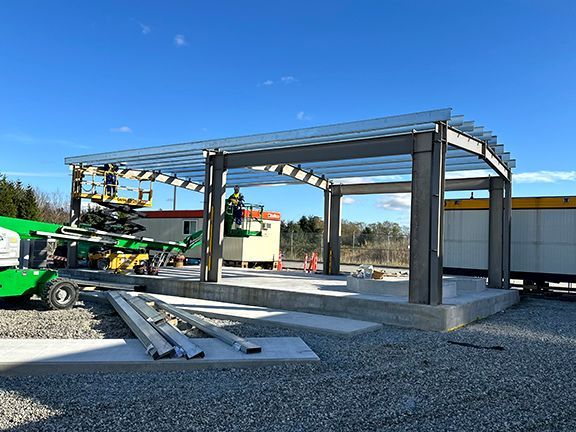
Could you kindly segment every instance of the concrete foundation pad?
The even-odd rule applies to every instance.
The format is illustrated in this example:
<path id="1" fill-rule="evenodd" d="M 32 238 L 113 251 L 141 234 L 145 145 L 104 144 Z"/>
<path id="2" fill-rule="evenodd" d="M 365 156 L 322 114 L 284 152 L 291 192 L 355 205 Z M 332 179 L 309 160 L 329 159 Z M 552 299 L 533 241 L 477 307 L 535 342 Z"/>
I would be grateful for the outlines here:
<path id="1" fill-rule="evenodd" d="M 455 297 L 444 300 L 442 305 L 434 306 L 408 303 L 406 296 L 382 295 L 371 295 L 346 291 L 346 277 L 328 277 L 320 275 L 306 275 L 296 272 L 283 272 L 244 270 L 239 269 L 225 270 L 222 283 L 202 283 L 194 278 L 195 269 L 162 272 L 160 277 L 146 276 L 124 276 L 92 271 L 90 277 L 114 280 L 120 282 L 146 285 L 146 291 L 152 293 L 190 297 L 229 303 L 242 304 L 320 314 L 327 314 L 341 317 L 434 331 L 448 331 L 501 311 L 519 302 L 519 294 L 516 290 L 486 289 L 479 292 L 461 292 Z"/>
<path id="2" fill-rule="evenodd" d="M 262 346 L 262 353 L 245 354 L 216 339 L 193 339 L 205 352 L 205 358 L 190 359 L 168 359 L 154 360 L 147 355 L 141 343 L 135 339 L 0 339 L 0 376 L 15 375 L 36 375 L 103 372 L 130 372 L 183 370 L 205 368 L 218 368 L 263 366 L 295 362 L 308 362 L 319 361 L 318 357 L 299 337 L 283 337 L 279 338 L 253 338 L 249 340 Z"/>
<path id="3" fill-rule="evenodd" d="M 382 329 L 382 324 L 346 318 L 268 308 L 264 307 L 214 301 L 182 297 L 152 294 L 160 300 L 186 310 L 214 318 L 234 320 L 297 329 L 302 329 L 314 332 L 347 336 L 352 336 L 363 333 Z"/>

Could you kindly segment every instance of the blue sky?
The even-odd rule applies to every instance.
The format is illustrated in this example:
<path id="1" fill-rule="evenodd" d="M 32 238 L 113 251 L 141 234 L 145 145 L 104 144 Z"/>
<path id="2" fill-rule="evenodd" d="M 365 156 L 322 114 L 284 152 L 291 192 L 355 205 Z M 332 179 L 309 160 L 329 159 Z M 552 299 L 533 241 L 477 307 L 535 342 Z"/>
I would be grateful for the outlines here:
<path id="1" fill-rule="evenodd" d="M 300 1 L 284 2 L 100 1 L 96 2 L 7 0 L 0 3 L 0 149 L 0 171 L 49 191 L 69 191 L 69 176 L 62 159 L 66 156 L 287 129 L 450 107 L 495 131 L 517 160 L 514 196 L 576 194 L 576 141 L 569 133 L 576 121 L 576 30 L 576 3 L 568 1 L 501 1 L 455 2 L 393 1 Z M 260 202 L 289 218 L 322 213 L 322 193 L 307 186 L 244 189 L 248 201 Z M 394 220 L 407 223 L 409 198 L 401 196 L 356 197 L 343 207 L 344 218 L 360 221 Z M 180 191 L 177 208 L 201 208 L 201 196 Z M 171 189 L 157 185 L 154 207 L 171 208 Z"/>

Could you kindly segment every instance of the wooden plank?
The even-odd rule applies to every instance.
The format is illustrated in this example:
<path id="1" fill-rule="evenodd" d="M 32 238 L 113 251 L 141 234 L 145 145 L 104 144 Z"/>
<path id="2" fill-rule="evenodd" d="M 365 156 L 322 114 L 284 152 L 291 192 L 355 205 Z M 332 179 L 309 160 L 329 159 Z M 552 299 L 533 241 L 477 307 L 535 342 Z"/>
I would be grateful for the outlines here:
<path id="1" fill-rule="evenodd" d="M 174 352 L 174 347 L 170 344 L 143 318 L 133 309 L 119 293 L 115 292 L 108 292 L 108 298 L 110 303 L 145 347 L 147 353 L 152 356 L 155 360 L 161 358 L 171 356 Z"/>
<path id="2" fill-rule="evenodd" d="M 152 302 L 159 308 L 164 310 L 180 319 L 193 325 L 202 331 L 221 340 L 236 349 L 247 354 L 258 353 L 262 351 L 260 346 L 235 335 L 204 320 L 180 309 L 166 303 L 146 294 L 141 294 L 140 297 L 147 301 Z"/>

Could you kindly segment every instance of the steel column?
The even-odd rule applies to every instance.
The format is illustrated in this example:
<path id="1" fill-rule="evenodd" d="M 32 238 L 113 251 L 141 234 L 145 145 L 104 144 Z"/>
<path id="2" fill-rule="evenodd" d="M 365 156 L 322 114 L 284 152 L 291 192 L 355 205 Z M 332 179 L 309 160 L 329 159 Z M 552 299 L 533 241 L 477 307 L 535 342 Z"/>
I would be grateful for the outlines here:
<path id="1" fill-rule="evenodd" d="M 72 179 L 70 203 L 69 222 L 70 226 L 78 226 L 80 221 L 81 213 L 81 201 L 80 194 L 82 186 L 81 180 L 82 172 L 74 165 L 72 168 Z M 76 268 L 78 263 L 77 264 L 78 245 L 76 241 L 68 242 L 67 257 L 67 268 Z"/>
<path id="2" fill-rule="evenodd" d="M 505 191 L 504 203 L 503 242 L 503 286 L 506 290 L 510 288 L 510 271 L 511 249 L 511 227 L 512 205 L 512 189 L 511 181 L 506 181 L 504 185 L 504 193 Z"/>
<path id="3" fill-rule="evenodd" d="M 328 189 L 324 190 L 324 212 L 323 225 L 324 223 L 323 232 L 323 246 L 322 250 L 323 268 L 323 274 L 330 275 L 330 263 L 331 259 L 330 244 L 330 219 L 331 197 L 331 191 L 329 187 Z"/>
<path id="4" fill-rule="evenodd" d="M 330 256 L 329 262 L 330 264 L 330 269 L 329 274 L 336 275 L 340 274 L 340 247 L 341 225 L 341 217 L 342 195 L 338 187 L 333 187 L 332 190 L 330 202 L 329 234 Z"/>
<path id="5" fill-rule="evenodd" d="M 492 177 L 489 192 L 489 242 L 488 277 L 488 286 L 492 288 L 503 288 L 503 279 L 504 235 L 504 180 L 499 177 Z"/>
<path id="6" fill-rule="evenodd" d="M 445 160 L 447 144 L 446 139 L 446 127 L 440 123 L 438 133 L 416 134 L 414 140 L 412 179 L 410 251 L 409 302 L 433 305 L 441 304 L 442 300 L 443 215 L 444 211 L 444 184 Z"/>
<path id="7" fill-rule="evenodd" d="M 204 282 L 220 282 L 222 269 L 223 244 L 224 232 L 225 195 L 226 191 L 226 171 L 224 167 L 224 159 L 222 153 L 208 152 L 206 158 L 203 222 L 203 238 L 201 256 L 201 263 L 200 280 Z"/>

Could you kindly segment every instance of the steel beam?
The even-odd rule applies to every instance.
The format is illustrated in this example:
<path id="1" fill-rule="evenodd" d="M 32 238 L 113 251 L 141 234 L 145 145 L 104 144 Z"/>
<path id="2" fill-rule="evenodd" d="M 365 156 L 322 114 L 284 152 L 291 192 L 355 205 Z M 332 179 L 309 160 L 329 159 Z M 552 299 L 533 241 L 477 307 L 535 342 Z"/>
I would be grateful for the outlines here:
<path id="1" fill-rule="evenodd" d="M 490 167 L 491 167 L 502 177 L 507 180 L 509 180 L 511 175 L 510 170 L 489 145 L 482 141 L 453 128 L 448 127 L 447 132 L 447 140 L 449 144 L 468 151 L 482 157 Z"/>
<path id="2" fill-rule="evenodd" d="M 204 182 L 205 184 L 203 205 L 202 234 L 201 257 L 200 270 L 200 281 L 204 282 L 208 281 L 208 272 L 211 254 L 210 241 L 211 238 L 210 233 L 212 229 L 211 210 L 212 195 L 213 191 L 212 182 L 214 169 L 210 153 L 208 153 L 206 158 Z"/>
<path id="3" fill-rule="evenodd" d="M 432 305 L 442 304 L 442 271 L 444 180 L 445 156 L 447 144 L 445 136 L 446 129 L 444 125 L 440 125 L 438 133 L 420 134 L 415 136 L 413 159 L 411 210 L 410 251 L 409 302 Z"/>
<path id="4" fill-rule="evenodd" d="M 412 150 L 412 133 L 394 136 L 347 141 L 340 141 L 304 146 L 247 151 L 225 154 L 225 165 L 227 169 L 273 164 L 317 162 L 334 160 L 366 158 L 391 155 L 409 154 Z"/>
<path id="5" fill-rule="evenodd" d="M 409 180 L 404 182 L 392 182 L 370 183 L 349 184 L 339 185 L 339 189 L 343 195 L 358 195 L 375 194 L 398 193 L 410 193 L 412 189 L 412 184 Z M 455 179 L 449 179 L 445 180 L 445 191 L 451 191 L 485 190 L 489 189 L 490 181 L 490 177 L 481 177 L 477 178 Z"/>
<path id="6" fill-rule="evenodd" d="M 504 235 L 504 179 L 495 176 L 491 181 L 489 192 L 489 243 L 488 272 L 488 286 L 491 288 L 503 288 L 503 281 Z"/>
<path id="7" fill-rule="evenodd" d="M 157 299 L 157 298 L 144 294 L 140 294 L 140 297 L 147 301 L 152 302 L 159 308 L 165 311 L 179 319 L 196 327 L 203 332 L 208 334 L 232 346 L 233 348 L 246 354 L 258 353 L 262 351 L 261 346 L 233 334 L 224 329 L 214 325 L 199 317 Z"/>
<path id="8" fill-rule="evenodd" d="M 120 168 L 114 173 L 118 176 L 123 178 L 141 181 L 153 181 L 162 183 L 181 188 L 198 192 L 204 192 L 204 186 L 200 184 L 175 176 L 168 175 L 158 172 L 147 170 L 137 170 Z M 87 173 L 103 176 L 107 173 L 103 168 L 91 166 L 87 167 L 83 167 L 83 170 Z"/>
<path id="9" fill-rule="evenodd" d="M 328 180 L 323 177 L 319 177 L 311 172 L 289 164 L 280 164 L 278 165 L 269 165 L 254 167 L 250 168 L 254 170 L 261 171 L 275 172 L 281 175 L 287 176 L 299 181 L 319 188 L 325 190 L 330 186 Z"/>

